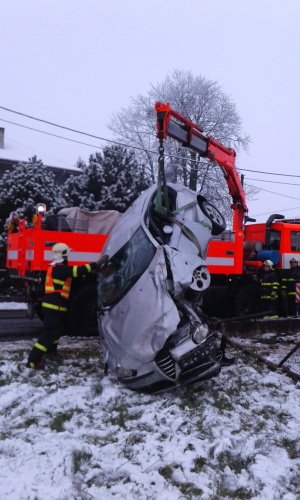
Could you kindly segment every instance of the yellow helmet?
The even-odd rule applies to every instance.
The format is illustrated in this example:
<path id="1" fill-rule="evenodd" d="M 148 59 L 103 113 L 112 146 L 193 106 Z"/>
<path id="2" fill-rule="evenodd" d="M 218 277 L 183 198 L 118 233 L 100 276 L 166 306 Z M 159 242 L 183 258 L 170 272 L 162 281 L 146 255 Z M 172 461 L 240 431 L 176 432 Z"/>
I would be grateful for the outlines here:
<path id="1" fill-rule="evenodd" d="M 53 258 L 56 259 L 66 259 L 69 257 L 70 251 L 71 249 L 64 243 L 56 243 L 52 248 Z"/>

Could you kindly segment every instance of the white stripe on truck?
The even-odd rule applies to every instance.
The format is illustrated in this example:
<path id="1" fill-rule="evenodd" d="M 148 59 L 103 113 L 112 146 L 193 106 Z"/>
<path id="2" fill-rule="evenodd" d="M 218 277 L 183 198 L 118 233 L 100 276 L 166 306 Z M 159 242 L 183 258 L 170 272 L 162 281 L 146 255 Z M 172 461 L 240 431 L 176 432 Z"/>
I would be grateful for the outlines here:
<path id="1" fill-rule="evenodd" d="M 234 266 L 234 259 L 229 257 L 230 258 L 222 257 L 207 257 L 206 260 L 206 265 L 215 266 Z"/>
<path id="2" fill-rule="evenodd" d="M 97 261 L 100 257 L 101 256 L 101 252 L 75 252 L 71 251 L 70 253 L 69 260 L 73 262 L 80 262 L 85 263 Z M 51 250 L 45 250 L 44 253 L 44 259 L 45 261 L 49 261 L 53 260 L 53 255 Z"/>

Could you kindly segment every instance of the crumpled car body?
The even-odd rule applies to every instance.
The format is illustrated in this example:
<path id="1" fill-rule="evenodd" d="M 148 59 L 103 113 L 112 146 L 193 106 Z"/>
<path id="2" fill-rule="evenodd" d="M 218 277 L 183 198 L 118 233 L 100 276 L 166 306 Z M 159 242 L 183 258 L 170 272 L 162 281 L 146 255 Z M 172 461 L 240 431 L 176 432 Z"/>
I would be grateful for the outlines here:
<path id="1" fill-rule="evenodd" d="M 144 192 L 120 218 L 111 233 L 103 251 L 109 257 L 98 276 L 99 326 L 107 365 L 127 387 L 136 390 L 158 390 L 210 378 L 220 371 L 220 357 L 215 334 L 210 332 L 199 307 L 202 295 L 210 284 L 210 276 L 205 264 L 207 248 L 216 222 L 218 227 L 218 210 L 214 221 L 204 213 L 205 199 L 182 185 L 169 183 L 167 187 L 171 207 L 166 216 L 161 216 L 155 209 L 158 188 L 154 185 Z"/>

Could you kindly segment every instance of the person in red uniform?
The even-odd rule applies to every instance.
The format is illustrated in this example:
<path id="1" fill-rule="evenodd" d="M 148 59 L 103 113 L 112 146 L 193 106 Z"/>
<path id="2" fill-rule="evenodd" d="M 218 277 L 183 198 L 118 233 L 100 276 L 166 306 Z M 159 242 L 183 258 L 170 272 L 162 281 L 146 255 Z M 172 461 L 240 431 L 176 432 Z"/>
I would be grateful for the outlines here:
<path id="1" fill-rule="evenodd" d="M 57 243 L 52 247 L 53 260 L 50 264 L 46 275 L 45 288 L 45 293 L 42 304 L 43 312 L 44 331 L 37 341 L 33 346 L 28 358 L 27 367 L 34 369 L 40 369 L 44 368 L 44 360 L 45 354 L 57 355 L 57 347 L 59 342 L 59 338 L 65 333 L 65 326 L 72 280 L 80 277 L 84 277 L 92 271 L 97 269 L 107 258 L 107 256 L 103 256 L 96 262 L 79 266 L 68 266 L 68 260 L 70 249 L 65 243 Z"/>

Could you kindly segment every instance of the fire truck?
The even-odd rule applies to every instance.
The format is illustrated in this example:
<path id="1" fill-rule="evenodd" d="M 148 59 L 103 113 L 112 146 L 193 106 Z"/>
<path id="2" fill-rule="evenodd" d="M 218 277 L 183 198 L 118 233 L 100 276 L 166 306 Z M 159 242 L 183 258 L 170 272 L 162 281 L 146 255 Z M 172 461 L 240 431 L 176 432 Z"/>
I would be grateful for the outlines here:
<path id="1" fill-rule="evenodd" d="M 20 220 L 17 232 L 8 233 L 6 265 L 12 281 L 20 281 L 24 284 L 25 299 L 28 304 L 28 315 L 33 317 L 36 313 L 42 320 L 42 313 L 41 302 L 43 297 L 45 276 L 48 266 L 52 259 L 52 247 L 56 242 L 65 242 L 71 249 L 69 261 L 69 265 L 81 265 L 98 260 L 108 236 L 108 232 L 94 234 L 88 232 L 88 224 L 69 217 L 69 223 L 65 214 L 60 214 L 47 216 L 45 204 L 38 204 L 34 225 L 24 217 Z M 91 273 L 86 279 L 79 279 L 73 280 L 68 316 L 68 331 L 74 335 L 86 335 L 96 333 L 96 311 L 97 307 L 96 294 L 96 275 Z M 102 226 L 107 228 L 112 225 L 106 222 L 111 216 L 114 220 L 119 213 L 115 211 L 103 211 L 106 223 Z M 94 211 L 92 215 L 98 215 Z"/>
<path id="2" fill-rule="evenodd" d="M 248 211 L 245 192 L 235 164 L 236 153 L 233 149 L 225 147 L 213 138 L 205 135 L 200 127 L 172 109 L 169 103 L 164 104 L 157 101 L 156 105 L 157 119 L 157 134 L 162 147 L 163 141 L 169 137 L 181 143 L 181 145 L 194 151 L 201 157 L 207 158 L 220 168 L 224 175 L 232 202 L 231 207 L 233 212 L 232 223 L 232 229 L 221 232 L 221 215 L 216 209 L 205 202 L 202 207 L 211 221 L 215 235 L 210 242 L 206 262 L 212 278 L 211 285 L 204 300 L 204 309 L 210 315 L 224 317 L 230 315 L 237 315 L 256 313 L 258 305 L 258 289 L 254 278 L 263 261 L 270 259 L 278 270 L 280 277 L 281 270 L 289 268 L 289 262 L 292 257 L 300 258 L 300 219 L 286 219 L 280 214 L 272 214 L 265 223 L 247 224 L 256 221 L 248 216 Z"/>
<path id="3" fill-rule="evenodd" d="M 300 258 L 300 219 L 286 219 L 280 214 L 272 214 L 265 223 L 248 224 L 256 220 L 249 218 L 245 192 L 235 164 L 236 152 L 232 149 L 224 146 L 213 138 L 205 135 L 200 126 L 192 122 L 172 109 L 169 103 L 157 102 L 155 106 L 157 114 L 157 136 L 159 140 L 160 163 L 158 185 L 163 201 L 166 184 L 164 170 L 164 140 L 171 138 L 217 165 L 223 172 L 232 202 L 231 206 L 233 213 L 232 228 L 227 230 L 222 214 L 199 193 L 198 200 L 203 211 L 212 224 L 213 237 L 209 244 L 206 262 L 211 275 L 211 285 L 204 297 L 203 308 L 208 315 L 220 317 L 255 313 L 257 309 L 257 286 L 253 278 L 264 260 L 271 259 L 278 270 L 288 268 L 290 257 Z M 51 260 L 51 247 L 58 242 L 64 242 L 71 247 L 70 265 L 81 265 L 98 259 L 110 232 L 99 234 L 89 234 L 75 227 L 66 231 L 62 224 L 54 229 L 45 225 L 45 213 L 43 206 L 34 227 L 28 227 L 27 220 L 21 220 L 17 232 L 8 235 L 6 266 L 9 271 L 24 282 L 29 309 L 35 311 L 39 314 L 46 270 Z M 97 332 L 96 318 L 97 310 L 96 287 L 96 277 L 92 276 L 84 283 L 74 282 L 69 311 L 69 323 L 70 331 L 75 334 L 92 334 Z"/>

